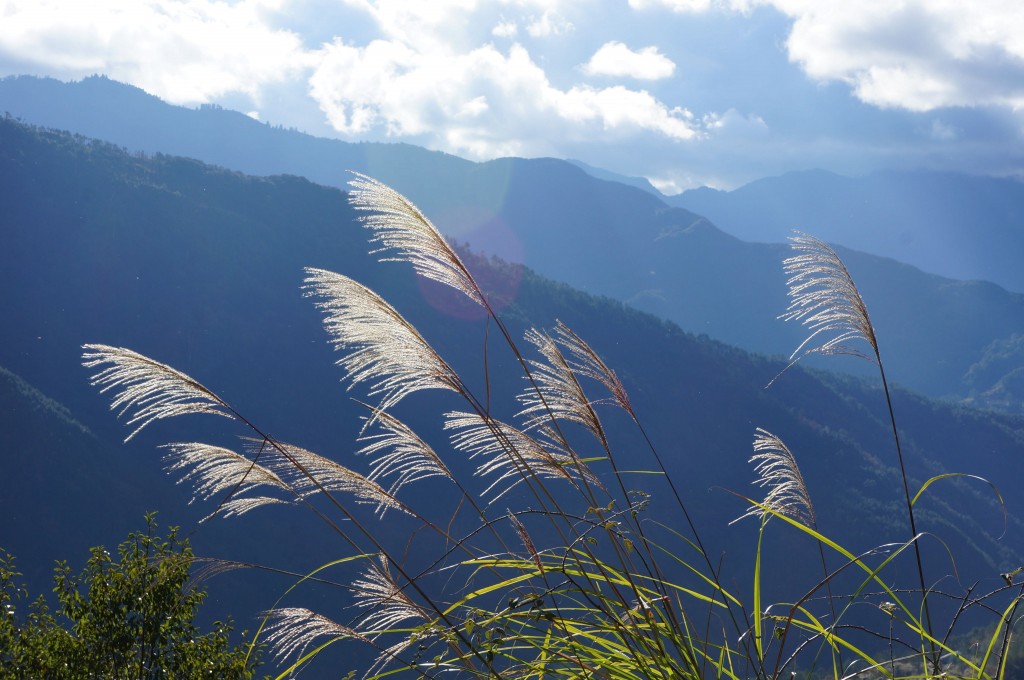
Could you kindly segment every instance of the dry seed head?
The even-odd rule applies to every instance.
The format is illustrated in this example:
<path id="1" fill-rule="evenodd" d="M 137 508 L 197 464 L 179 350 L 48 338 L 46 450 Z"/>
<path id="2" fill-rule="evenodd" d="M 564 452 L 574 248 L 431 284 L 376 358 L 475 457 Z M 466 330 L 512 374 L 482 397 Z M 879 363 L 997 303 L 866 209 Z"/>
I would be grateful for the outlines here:
<path id="1" fill-rule="evenodd" d="M 361 436 L 360 441 L 369 442 L 356 453 L 372 456 L 370 480 L 377 482 L 384 478 L 393 478 L 387 493 L 395 497 L 403 485 L 416 481 L 437 476 L 442 476 L 454 481 L 454 477 L 435 451 L 406 425 L 390 414 L 369 406 L 380 432 L 377 434 Z"/>
<path id="2" fill-rule="evenodd" d="M 850 345 L 850 341 L 861 340 L 866 341 L 877 359 L 878 348 L 875 333 L 862 297 L 844 264 L 832 248 L 823 242 L 808 235 L 797 232 L 791 239 L 791 248 L 798 253 L 784 261 L 784 270 L 789 276 L 787 283 L 791 300 L 787 311 L 778 318 L 785 320 L 798 320 L 812 332 L 791 355 L 791 361 L 809 353 L 842 354 L 872 358 Z"/>
<path id="3" fill-rule="evenodd" d="M 552 415 L 556 418 L 582 425 L 603 444 L 606 440 L 603 427 L 591 403 L 587 398 L 571 366 L 559 348 L 558 343 L 548 335 L 531 328 L 525 335 L 526 339 L 538 349 L 545 361 L 530 361 L 537 390 L 531 386 L 517 397 L 524 407 L 516 416 L 525 418 L 525 430 L 531 430 L 549 423 Z"/>
<path id="4" fill-rule="evenodd" d="M 198 498 L 206 500 L 218 494 L 235 489 L 234 498 L 228 500 L 220 509 L 225 516 L 238 515 L 260 506 L 285 501 L 268 497 L 244 497 L 245 493 L 262 486 L 276 487 L 290 493 L 292 489 L 280 477 L 269 469 L 229 449 L 202 443 L 191 442 L 166 444 L 160 447 L 167 451 L 163 458 L 167 465 L 165 469 L 168 473 L 182 472 L 178 484 L 188 482 L 193 485 L 193 502 Z"/>
<path id="5" fill-rule="evenodd" d="M 568 350 L 572 359 L 568 360 L 568 365 L 577 373 L 598 381 L 611 393 L 611 402 L 618 405 L 631 415 L 635 417 L 628 395 L 621 381 L 617 375 L 583 339 L 562 322 L 558 321 L 556 325 L 557 341 L 560 345 Z"/>
<path id="6" fill-rule="evenodd" d="M 386 250 L 395 251 L 395 255 L 384 259 L 410 262 L 418 274 L 456 289 L 484 308 L 489 307 L 479 287 L 461 260 L 437 229 L 410 200 L 385 184 L 360 173 L 352 173 L 356 176 L 350 183 L 350 202 L 355 208 L 370 213 L 359 218 L 374 234 L 372 241 L 382 245 L 378 252 Z"/>
<path id="7" fill-rule="evenodd" d="M 380 485 L 360 474 L 330 459 L 297 446 L 275 441 L 272 447 L 265 447 L 263 455 L 267 460 L 267 466 L 282 478 L 298 493 L 304 496 L 323 490 L 329 492 L 341 492 L 353 496 L 357 503 L 374 505 L 376 515 L 383 516 L 389 508 L 407 512 L 407 508 Z M 264 447 L 262 440 L 251 439 L 250 447 Z"/>
<path id="8" fill-rule="evenodd" d="M 539 554 L 533 541 L 522 522 L 515 515 L 511 510 L 507 510 L 507 515 L 524 547 L 530 556 L 538 570 L 542 575 L 544 572 L 544 568 Z"/>
<path id="9" fill-rule="evenodd" d="M 476 413 L 462 412 L 450 412 L 445 415 L 444 429 L 453 431 L 451 439 L 455 449 L 469 454 L 470 458 L 486 458 L 475 470 L 475 476 L 498 475 L 482 494 L 488 494 L 497 489 L 498 493 L 491 502 L 497 500 L 518 484 L 531 476 L 546 478 L 561 478 L 573 483 L 579 474 L 585 475 L 589 481 L 598 482 L 584 463 L 558 446 L 551 437 L 545 437 L 543 441 L 500 421 L 483 417 Z"/>
<path id="10" fill-rule="evenodd" d="M 268 623 L 264 631 L 264 642 L 270 646 L 273 657 L 280 661 L 292 656 L 301 657 L 313 641 L 321 637 L 366 639 L 358 633 L 306 608 L 281 608 L 264 613 Z"/>
<path id="11" fill-rule="evenodd" d="M 816 527 L 816 518 L 807 487 L 794 457 L 782 440 L 773 434 L 761 428 L 756 429 L 753 445 L 754 454 L 750 459 L 759 478 L 753 483 L 769 489 L 762 503 L 766 508 L 797 520 L 810 527 Z M 769 513 L 755 505 L 735 521 L 751 516 L 770 517 Z"/>
<path id="12" fill-rule="evenodd" d="M 393 628 L 398 624 L 411 618 L 427 620 L 426 615 L 395 582 L 391 576 L 387 558 L 383 555 L 378 555 L 378 564 L 371 563 L 361 578 L 351 583 L 355 594 L 355 604 L 360 607 L 372 610 L 360 621 L 359 628 L 365 634 L 377 633 Z"/>
<path id="13" fill-rule="evenodd" d="M 226 518 L 242 515 L 256 508 L 276 504 L 290 504 L 290 502 L 278 498 L 262 497 L 233 497 L 222 504 L 216 514 L 218 514 Z M 208 519 L 211 515 L 203 519 Z"/>
<path id="14" fill-rule="evenodd" d="M 399 654 L 411 647 L 414 641 L 411 636 L 400 640 L 399 641 L 384 649 L 362 677 L 365 680 L 369 678 L 377 676 L 387 663 L 392 660 L 397 659 Z"/>
<path id="15" fill-rule="evenodd" d="M 100 394 L 119 388 L 111 403 L 111 410 L 117 410 L 119 417 L 130 413 L 127 425 L 136 427 L 124 441 L 129 440 L 153 421 L 191 413 L 207 413 L 233 418 L 233 414 L 227 404 L 211 391 L 187 375 L 171 367 L 128 349 L 98 344 L 85 344 L 83 348 L 83 366 L 90 368 L 106 366 L 91 378 L 92 385 L 101 387 Z"/>
<path id="16" fill-rule="evenodd" d="M 335 349 L 345 353 L 337 362 L 353 385 L 363 382 L 369 383 L 371 395 L 381 395 L 379 409 L 386 410 L 411 393 L 426 389 L 463 390 L 458 376 L 430 346 L 413 326 L 375 292 L 345 276 L 320 269 L 307 268 L 304 289 L 307 296 L 320 298 L 316 305 L 325 314 L 324 323 Z"/>

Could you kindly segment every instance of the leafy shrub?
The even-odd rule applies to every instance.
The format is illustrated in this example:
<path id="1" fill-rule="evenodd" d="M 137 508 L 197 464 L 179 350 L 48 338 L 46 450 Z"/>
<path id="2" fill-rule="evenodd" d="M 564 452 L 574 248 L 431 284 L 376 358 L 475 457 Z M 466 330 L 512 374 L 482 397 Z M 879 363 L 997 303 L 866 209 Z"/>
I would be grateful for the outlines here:
<path id="1" fill-rule="evenodd" d="M 252 678 L 259 657 L 249 645 L 231 646 L 231 624 L 216 622 L 213 631 L 201 635 L 193 620 L 206 595 L 204 590 L 190 587 L 190 567 L 194 558 L 187 540 L 179 539 L 173 527 L 164 539 L 154 534 L 157 527 L 153 514 L 146 516 L 147 531 L 133 533 L 118 547 L 116 559 L 101 547 L 94 548 L 82 572 L 75 575 L 66 563 L 58 564 L 55 579 L 60 621 L 48 608 L 42 596 L 30 603 L 24 616 L 18 609 L 28 601 L 28 594 L 16 581 L 14 557 L 0 552 L 0 680 L 102 678 L 112 680 L 215 677 L 225 679 Z"/>

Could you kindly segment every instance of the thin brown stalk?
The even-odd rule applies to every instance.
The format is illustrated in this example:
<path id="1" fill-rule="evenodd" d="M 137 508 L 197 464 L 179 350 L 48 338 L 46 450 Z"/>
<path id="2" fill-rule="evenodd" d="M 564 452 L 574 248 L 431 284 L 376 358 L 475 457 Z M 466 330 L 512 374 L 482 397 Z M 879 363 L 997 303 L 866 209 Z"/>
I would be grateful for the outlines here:
<path id="1" fill-rule="evenodd" d="M 791 276 L 787 282 L 792 303 L 780 319 L 801 321 L 812 333 L 793 351 L 788 368 L 802 357 L 812 353 L 853 355 L 873 360 L 878 366 L 884 393 L 905 496 L 906 509 L 913 541 L 923 607 L 928 633 L 933 633 L 923 563 L 920 550 L 914 509 L 890 392 L 874 328 L 860 292 L 845 265 L 832 248 L 817 238 L 798 232 L 791 240 L 791 246 L 798 254 L 784 260 L 784 271 Z M 937 673 L 940 652 L 933 642 L 931 646 L 931 662 Z M 866 354 L 849 344 L 858 340 L 865 342 L 871 349 L 871 354 Z"/>

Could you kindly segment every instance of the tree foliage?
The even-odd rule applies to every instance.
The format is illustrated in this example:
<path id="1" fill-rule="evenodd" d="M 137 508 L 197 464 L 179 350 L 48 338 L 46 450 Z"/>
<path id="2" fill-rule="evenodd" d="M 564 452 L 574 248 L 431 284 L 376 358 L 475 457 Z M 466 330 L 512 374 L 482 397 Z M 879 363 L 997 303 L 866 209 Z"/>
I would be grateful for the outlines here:
<path id="1" fill-rule="evenodd" d="M 146 531 L 131 533 L 113 556 L 101 546 L 93 548 L 83 571 L 75 574 L 65 561 L 56 565 L 54 590 L 60 606 L 52 613 L 42 595 L 31 601 L 27 590 L 19 584 L 14 557 L 0 550 L 0 680 L 31 678 L 61 679 L 102 678 L 114 680 L 207 677 L 223 679 L 252 678 L 258 659 L 245 642 L 233 646 L 231 622 L 215 622 L 210 632 L 202 633 L 195 623 L 196 612 L 206 597 L 206 590 L 190 585 L 190 568 L 194 557 L 187 539 L 179 538 L 176 528 L 169 528 L 166 537 L 158 536 L 154 513 L 146 516 Z"/>

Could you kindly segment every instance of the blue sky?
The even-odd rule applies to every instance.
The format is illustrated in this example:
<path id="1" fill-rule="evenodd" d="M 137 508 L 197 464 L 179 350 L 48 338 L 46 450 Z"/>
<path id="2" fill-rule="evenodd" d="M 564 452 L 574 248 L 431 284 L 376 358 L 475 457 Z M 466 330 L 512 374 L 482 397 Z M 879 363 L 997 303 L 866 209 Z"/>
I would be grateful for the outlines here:
<path id="1" fill-rule="evenodd" d="M 403 141 L 477 160 L 509 155 L 572 158 L 628 175 L 645 176 L 669 194 L 701 184 L 727 188 L 783 171 L 822 168 L 853 176 L 880 169 L 927 168 L 1000 175 L 1020 173 L 1024 157 L 1024 3 L 1015 0 L 622 0 L 599 2 L 564 0 L 236 0 L 0 0 L 0 75 L 33 74 L 72 80 L 98 73 L 133 84 L 172 103 L 190 106 L 211 103 L 245 112 L 264 121 L 347 140 Z"/>

